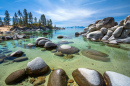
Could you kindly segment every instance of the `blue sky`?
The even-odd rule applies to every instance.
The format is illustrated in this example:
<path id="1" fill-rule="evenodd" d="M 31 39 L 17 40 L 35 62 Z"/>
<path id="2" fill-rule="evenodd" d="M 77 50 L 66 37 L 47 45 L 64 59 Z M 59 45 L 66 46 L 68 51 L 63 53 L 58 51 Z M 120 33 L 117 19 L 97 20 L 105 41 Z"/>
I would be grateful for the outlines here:
<path id="1" fill-rule="evenodd" d="M 55 24 L 58 26 L 86 26 L 90 24 L 90 23 L 94 23 L 96 20 L 105 18 L 106 17 L 114 17 L 115 19 L 115 21 L 120 22 L 118 21 L 125 19 L 129 14 L 130 16 L 130 0 L 0 0 L 0 17 L 4 17 L 4 13 L 6 9 L 7 10 L 9 11 L 11 17 L 14 16 L 14 12 L 16 12 L 19 10 L 23 11 L 24 8 L 26 8 L 29 13 L 30 11 L 33 13 L 33 17 L 41 18 L 40 17 L 41 14 L 45 14 L 46 18 L 50 19 L 51 18 L 53 22 L 53 24 Z"/>

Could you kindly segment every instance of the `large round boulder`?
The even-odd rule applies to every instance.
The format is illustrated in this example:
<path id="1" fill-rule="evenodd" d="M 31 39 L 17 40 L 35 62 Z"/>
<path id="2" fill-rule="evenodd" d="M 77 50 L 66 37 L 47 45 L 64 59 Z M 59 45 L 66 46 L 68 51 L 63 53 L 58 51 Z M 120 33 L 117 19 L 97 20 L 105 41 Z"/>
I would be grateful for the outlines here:
<path id="1" fill-rule="evenodd" d="M 39 41 L 38 44 L 40 46 L 44 46 L 47 41 L 48 43 L 48 40 L 45 40 L 43 39 Z"/>
<path id="2" fill-rule="evenodd" d="M 130 41 L 130 37 L 126 37 L 128 38 L 119 39 L 115 40 L 119 43 L 128 43 L 129 45 Z"/>
<path id="3" fill-rule="evenodd" d="M 42 58 L 38 57 L 32 60 L 32 61 L 27 64 L 27 66 L 26 71 L 29 76 L 38 76 L 46 74 L 48 71 L 49 73 L 49 69 L 50 69 L 48 65 L 44 62 Z"/>
<path id="4" fill-rule="evenodd" d="M 75 32 L 75 35 L 80 35 L 79 32 Z"/>
<path id="5" fill-rule="evenodd" d="M 18 70 L 12 73 L 5 79 L 5 83 L 8 85 L 12 85 L 17 83 L 21 81 L 26 78 L 27 75 L 26 74 L 25 69 L 20 69 L 22 70 Z"/>
<path id="6" fill-rule="evenodd" d="M 119 22 L 119 26 L 123 26 L 124 24 L 124 20 L 122 20 Z"/>
<path id="7" fill-rule="evenodd" d="M 50 40 L 44 37 L 38 37 L 35 42 L 35 45 L 38 45 L 38 42 L 43 39 L 44 40 Z"/>
<path id="8" fill-rule="evenodd" d="M 113 17 L 109 17 L 105 18 L 97 23 L 96 25 L 96 29 L 97 28 L 101 29 L 102 27 L 109 28 L 115 26 L 115 21 Z"/>
<path id="9" fill-rule="evenodd" d="M 55 70 L 51 73 L 49 77 L 48 84 L 47 86 L 67 86 L 67 80 L 68 78 L 64 70 L 62 69 L 57 69 Z"/>
<path id="10" fill-rule="evenodd" d="M 123 26 L 118 27 L 113 33 L 114 38 L 115 37 L 119 37 L 121 34 L 123 30 Z"/>
<path id="11" fill-rule="evenodd" d="M 106 71 L 103 75 L 105 80 L 106 85 L 109 86 L 129 86 L 130 84 L 130 77 L 128 77 L 122 74 L 110 71 Z"/>
<path id="12" fill-rule="evenodd" d="M 123 38 L 130 37 L 130 29 L 123 29 L 121 36 L 121 38 Z"/>
<path id="13" fill-rule="evenodd" d="M 124 28 L 129 29 L 130 29 L 130 21 L 128 21 L 124 24 Z"/>
<path id="14" fill-rule="evenodd" d="M 89 33 L 100 29 L 98 28 L 97 28 L 95 24 L 94 24 L 90 26 L 88 30 L 88 34 Z"/>
<path id="15" fill-rule="evenodd" d="M 79 52 L 79 49 L 75 47 L 67 45 L 62 45 L 58 47 L 57 51 L 62 53 L 65 54 L 73 54 Z"/>
<path id="16" fill-rule="evenodd" d="M 130 15 L 126 17 L 124 21 L 124 25 L 127 21 L 130 21 Z"/>
<path id="17" fill-rule="evenodd" d="M 58 46 L 54 43 L 49 41 L 50 42 L 46 42 L 44 46 L 46 49 L 54 49 Z"/>
<path id="18" fill-rule="evenodd" d="M 100 30 L 102 34 L 103 32 L 104 36 L 107 32 L 107 28 L 102 27 Z"/>
<path id="19" fill-rule="evenodd" d="M 93 40 L 99 40 L 103 37 L 103 33 L 100 31 L 96 31 L 92 32 L 91 31 L 88 35 L 87 33 L 87 38 Z"/>
<path id="20" fill-rule="evenodd" d="M 85 68 L 79 68 L 75 70 L 74 70 L 72 74 L 73 77 L 79 86 L 104 86 L 104 80 L 101 74 L 98 72 L 97 71 Z"/>
<path id="21" fill-rule="evenodd" d="M 18 50 L 10 54 L 11 57 L 18 57 L 22 56 L 22 55 L 24 52 L 20 50 Z"/>
<path id="22" fill-rule="evenodd" d="M 108 29 L 114 32 L 118 27 L 119 26 L 115 26 L 110 28 Z"/>
<path id="23" fill-rule="evenodd" d="M 102 38 L 102 41 L 108 40 L 111 36 L 113 32 L 110 30 L 108 30 L 106 35 Z"/>

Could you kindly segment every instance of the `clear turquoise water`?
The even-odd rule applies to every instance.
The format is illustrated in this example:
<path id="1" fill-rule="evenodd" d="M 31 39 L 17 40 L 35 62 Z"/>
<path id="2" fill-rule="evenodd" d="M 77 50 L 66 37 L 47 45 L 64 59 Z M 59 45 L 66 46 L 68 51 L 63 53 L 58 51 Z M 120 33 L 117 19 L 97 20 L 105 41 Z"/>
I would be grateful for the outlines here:
<path id="1" fill-rule="evenodd" d="M 69 77 L 73 79 L 72 74 L 73 71 L 78 68 L 87 68 L 94 69 L 101 73 L 102 74 L 106 71 L 114 71 L 125 75 L 130 77 L 130 51 L 117 48 L 115 48 L 104 45 L 103 46 L 101 42 L 94 42 L 87 40 L 81 36 L 77 37 L 75 37 L 75 32 L 79 32 L 83 31 L 83 28 L 67 28 L 64 30 L 60 30 L 51 32 L 46 36 L 44 34 L 44 38 L 45 37 L 49 38 L 52 42 L 57 43 L 62 40 L 74 42 L 75 43 L 66 44 L 69 45 L 74 46 L 78 48 L 80 50 L 79 54 L 81 55 L 72 54 L 74 55 L 74 58 L 70 59 L 66 59 L 62 57 L 55 56 L 51 51 L 41 51 L 42 48 L 36 47 L 30 48 L 26 46 L 28 43 L 34 43 L 36 38 L 39 37 L 43 37 L 42 33 L 38 32 L 32 33 L 31 37 L 30 39 L 26 39 L 18 40 L 7 41 L 0 43 L 0 51 L 4 47 L 11 51 L 10 53 L 2 53 L 4 52 L 0 53 L 3 54 L 7 55 L 17 50 L 22 50 L 26 55 L 29 59 L 29 60 L 22 62 L 16 62 L 12 64 L 6 65 L 5 66 L 3 65 L 8 63 L 4 63 L 0 64 L 0 86 L 6 86 L 4 81 L 9 74 L 17 70 L 24 68 L 26 68 L 27 63 L 33 59 L 37 57 L 41 57 L 50 67 L 55 69 L 60 68 L 64 69 Z M 86 57 L 81 54 L 81 50 L 86 49 L 88 49 L 87 45 L 92 47 L 90 48 L 108 54 L 110 59 L 110 62 L 104 62 L 91 59 Z M 24 86 L 33 86 L 29 82 L 23 81 Z M 57 39 L 57 35 L 62 35 L 66 37 L 66 38 L 61 39 Z M 122 44 L 121 46 L 128 48 L 130 48 L 130 45 L 128 44 Z M 45 86 L 47 85 L 49 75 L 47 75 L 46 78 Z"/>

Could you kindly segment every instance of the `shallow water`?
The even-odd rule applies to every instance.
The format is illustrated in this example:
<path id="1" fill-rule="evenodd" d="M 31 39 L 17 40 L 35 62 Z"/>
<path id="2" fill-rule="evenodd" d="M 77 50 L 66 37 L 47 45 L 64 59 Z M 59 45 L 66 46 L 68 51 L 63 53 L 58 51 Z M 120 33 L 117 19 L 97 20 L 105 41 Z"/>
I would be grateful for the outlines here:
<path id="1" fill-rule="evenodd" d="M 58 41 L 66 40 L 64 41 L 75 42 L 73 43 L 66 44 L 69 45 L 74 46 L 78 48 L 80 50 L 79 54 L 81 55 L 72 54 L 75 56 L 71 59 L 66 59 L 62 57 L 56 56 L 50 51 L 42 51 L 40 50 L 44 48 L 36 47 L 30 48 L 26 46 L 29 43 L 34 43 L 36 38 L 39 37 L 43 36 L 42 33 L 38 32 L 32 33 L 32 35 L 30 35 L 30 39 L 26 39 L 18 40 L 7 41 L 0 43 L 0 50 L 2 50 L 2 52 L 0 54 L 4 54 L 7 55 L 17 50 L 22 50 L 26 55 L 29 59 L 29 60 L 21 62 L 14 62 L 13 64 L 5 65 L 5 66 L 3 65 L 8 63 L 4 63 L 0 64 L 0 86 L 6 86 L 5 84 L 5 80 L 8 75 L 13 72 L 20 69 L 25 68 L 26 68 L 27 63 L 37 57 L 41 57 L 50 67 L 55 69 L 60 68 L 64 69 L 69 77 L 73 79 L 72 74 L 73 71 L 78 68 L 88 68 L 96 70 L 102 74 L 106 71 L 114 71 L 125 75 L 130 77 L 130 66 L 129 68 L 130 62 L 130 51 L 117 48 L 115 48 L 104 45 L 103 46 L 101 42 L 94 42 L 87 40 L 81 36 L 77 37 L 76 38 L 74 32 L 79 32 L 83 31 L 83 28 L 66 28 L 65 30 L 61 30 L 50 32 L 47 36 L 43 35 L 48 38 L 53 42 L 56 43 L 60 42 Z M 81 51 L 84 49 L 88 49 L 88 46 L 91 46 L 91 50 L 92 49 L 99 51 L 100 51 L 109 55 L 108 58 L 110 58 L 110 62 L 105 62 L 99 61 L 92 59 L 86 57 L 81 54 Z M 66 38 L 61 39 L 57 39 L 57 35 L 62 35 L 66 37 Z M 33 85 L 24 81 L 22 82 L 24 85 L 25 86 L 31 86 Z M 128 48 L 130 48 L 130 45 L 126 44 L 122 44 L 121 46 Z M 47 86 L 48 79 L 49 75 L 47 75 L 46 78 L 45 86 Z M 6 51 L 11 51 L 8 53 L 4 51 Z"/>

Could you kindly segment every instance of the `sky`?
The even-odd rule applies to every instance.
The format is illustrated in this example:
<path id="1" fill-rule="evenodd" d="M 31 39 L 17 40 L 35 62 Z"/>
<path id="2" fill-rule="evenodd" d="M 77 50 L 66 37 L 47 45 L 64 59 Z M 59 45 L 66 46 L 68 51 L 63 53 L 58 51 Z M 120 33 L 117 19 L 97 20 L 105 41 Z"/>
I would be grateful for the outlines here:
<path id="1" fill-rule="evenodd" d="M 19 10 L 23 11 L 26 8 L 28 12 L 32 12 L 34 18 L 35 17 L 40 18 L 41 14 L 45 14 L 46 18 L 48 19 L 52 19 L 54 25 L 61 27 L 78 26 L 87 26 L 92 23 L 93 23 L 97 20 L 102 19 L 108 17 L 114 17 L 115 21 L 118 22 L 125 19 L 129 14 L 130 16 L 130 0 L 0 0 L 0 17 L 4 17 L 5 10 L 8 10 L 9 13 L 11 18 L 15 15 L 13 14 Z"/>

